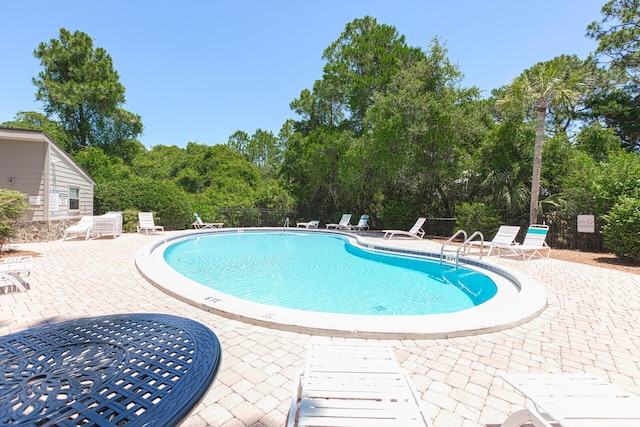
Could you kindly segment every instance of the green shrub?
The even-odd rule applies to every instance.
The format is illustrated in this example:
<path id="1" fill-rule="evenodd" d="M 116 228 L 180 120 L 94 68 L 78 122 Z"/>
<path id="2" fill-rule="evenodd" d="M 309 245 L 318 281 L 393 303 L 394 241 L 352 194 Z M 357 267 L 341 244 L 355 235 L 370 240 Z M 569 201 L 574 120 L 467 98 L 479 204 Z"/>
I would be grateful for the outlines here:
<path id="1" fill-rule="evenodd" d="M 134 216 L 135 220 L 128 220 L 126 216 L 123 221 L 137 223 L 137 211 L 149 211 L 154 213 L 154 217 L 156 224 L 164 226 L 165 230 L 184 229 L 190 227 L 193 220 L 193 213 L 191 207 L 192 197 L 172 181 L 155 180 L 148 178 L 135 177 L 129 179 L 98 183 L 95 188 L 95 202 L 94 209 L 96 214 L 101 214 L 110 211 L 136 211 Z"/>
<path id="2" fill-rule="evenodd" d="M 501 217 L 498 214 L 496 208 L 480 203 L 469 203 L 465 202 L 456 207 L 456 230 L 465 230 L 469 236 L 476 231 L 480 231 L 483 235 L 485 240 L 492 238 L 502 223 Z"/>
<path id="3" fill-rule="evenodd" d="M 0 189 L 0 252 L 6 242 L 6 241 L 15 236 L 17 233 L 16 221 L 23 215 L 24 211 L 30 209 L 30 207 L 26 201 L 27 195 L 19 192 L 6 189 Z"/>
<path id="4" fill-rule="evenodd" d="M 617 257 L 625 259 L 631 259 L 640 262 L 640 199 L 634 197 L 622 196 L 619 200 L 612 208 L 607 215 L 604 215 L 605 224 L 602 231 L 605 246 L 614 253 Z"/>
<path id="5" fill-rule="evenodd" d="M 421 213 L 419 208 L 409 203 L 391 200 L 385 203 L 381 213 L 381 217 L 383 228 L 392 229 L 409 229 L 415 222 L 417 218 L 425 216 L 424 213 Z"/>
<path id="6" fill-rule="evenodd" d="M 123 211 L 123 231 L 128 232 L 136 232 L 139 221 L 138 213 L 139 211 L 131 209 L 127 209 Z"/>

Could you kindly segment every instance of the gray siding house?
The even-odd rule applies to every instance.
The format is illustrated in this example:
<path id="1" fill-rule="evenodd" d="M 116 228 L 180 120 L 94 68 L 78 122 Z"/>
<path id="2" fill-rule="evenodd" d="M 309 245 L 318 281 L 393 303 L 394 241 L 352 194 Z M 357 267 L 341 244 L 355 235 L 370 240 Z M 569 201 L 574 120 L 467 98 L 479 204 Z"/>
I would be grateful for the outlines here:
<path id="1" fill-rule="evenodd" d="M 93 215 L 93 198 L 95 182 L 81 167 L 44 132 L 18 129 L 0 128 L 0 187 L 26 193 L 31 210 L 25 212 L 19 240 L 23 241 L 52 240 L 61 237 L 65 228 L 70 224 L 78 221 L 82 215 Z"/>

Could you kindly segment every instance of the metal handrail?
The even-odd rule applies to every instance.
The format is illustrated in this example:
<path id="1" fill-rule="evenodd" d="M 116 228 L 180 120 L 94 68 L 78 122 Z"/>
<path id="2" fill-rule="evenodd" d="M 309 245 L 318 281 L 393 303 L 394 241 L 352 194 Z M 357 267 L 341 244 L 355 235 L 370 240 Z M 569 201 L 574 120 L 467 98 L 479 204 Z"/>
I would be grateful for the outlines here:
<path id="1" fill-rule="evenodd" d="M 482 256 L 482 251 L 484 247 L 484 238 L 483 234 L 479 231 L 475 231 L 469 238 L 464 241 L 460 248 L 469 247 L 465 250 L 464 255 L 468 254 L 470 249 L 470 242 L 473 241 L 474 237 L 479 236 L 480 236 L 481 248 L 479 257 L 481 260 Z"/>
<path id="2" fill-rule="evenodd" d="M 441 266 L 444 261 L 444 250 L 446 246 L 454 240 L 461 234 L 464 236 L 464 240 L 462 241 L 466 242 L 467 240 L 467 233 L 463 230 L 458 230 L 455 234 L 448 239 L 441 247 L 440 260 L 440 262 Z M 463 245 L 457 249 L 456 254 L 455 263 L 456 269 L 457 269 L 459 262 L 459 255 L 460 249 L 464 247 L 464 242 Z"/>

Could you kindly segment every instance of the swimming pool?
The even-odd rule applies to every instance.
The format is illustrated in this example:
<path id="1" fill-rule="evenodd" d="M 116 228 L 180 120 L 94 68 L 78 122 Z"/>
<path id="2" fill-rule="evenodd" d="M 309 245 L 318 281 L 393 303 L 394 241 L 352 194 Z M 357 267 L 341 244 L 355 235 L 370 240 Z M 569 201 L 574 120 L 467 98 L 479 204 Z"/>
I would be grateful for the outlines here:
<path id="1" fill-rule="evenodd" d="M 165 253 L 170 253 L 173 246 L 185 242 L 197 245 L 207 240 L 208 236 L 245 235 L 250 239 L 266 232 L 276 233 L 282 232 L 283 228 L 242 228 L 207 231 L 196 231 L 170 232 L 157 236 L 153 242 L 140 249 L 135 257 L 135 265 L 140 273 L 153 285 L 176 298 L 207 311 L 244 322 L 298 332 L 339 336 L 350 336 L 380 338 L 436 338 L 468 335 L 504 329 L 527 322 L 537 316 L 546 307 L 547 299 L 542 285 L 527 277 L 505 268 L 475 259 L 461 259 L 461 267 L 483 273 L 495 284 L 497 291 L 493 297 L 481 303 L 459 311 L 428 314 L 390 314 L 386 305 L 388 301 L 366 303 L 369 312 L 365 314 L 347 314 L 336 312 L 319 312 L 311 310 L 286 307 L 252 301 L 204 285 L 178 272 L 165 261 Z M 320 230 L 297 231 L 288 228 L 285 233 L 297 237 L 312 234 L 339 237 L 338 242 L 353 251 L 361 250 L 380 255 L 408 255 L 413 258 L 433 258 L 439 255 L 439 244 L 425 240 L 384 240 L 379 237 L 340 232 Z M 214 257 L 207 259 L 184 261 L 204 265 L 210 271 L 219 267 L 218 259 Z M 314 255 L 308 268 L 319 273 L 324 271 L 328 266 Z M 284 263 L 283 259 L 267 259 L 261 263 Z M 224 244 L 225 251 L 231 253 L 231 246 Z"/>
<path id="2" fill-rule="evenodd" d="M 165 250 L 164 257 L 169 265 L 185 277 L 229 295 L 258 303 L 294 309 L 318 312 L 363 315 L 419 315 L 455 312 L 482 304 L 496 294 L 497 286 L 487 275 L 464 267 L 456 268 L 448 264 L 441 265 L 439 261 L 367 250 L 350 243 L 348 237 L 323 233 L 280 232 L 257 233 L 220 233 L 186 239 L 172 245 Z"/>

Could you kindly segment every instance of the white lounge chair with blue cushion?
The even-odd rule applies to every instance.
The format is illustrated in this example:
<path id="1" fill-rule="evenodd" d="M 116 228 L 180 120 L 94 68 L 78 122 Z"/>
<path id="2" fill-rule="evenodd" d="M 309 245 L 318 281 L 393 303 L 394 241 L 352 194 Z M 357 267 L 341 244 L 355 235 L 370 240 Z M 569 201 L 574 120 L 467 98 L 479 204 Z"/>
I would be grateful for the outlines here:
<path id="1" fill-rule="evenodd" d="M 535 224 L 529 226 L 522 244 L 514 243 L 505 245 L 503 244 L 495 245 L 498 250 L 504 249 L 508 251 L 505 255 L 514 254 L 519 256 L 520 254 L 525 259 L 531 260 L 536 255 L 547 258 L 550 256 L 550 248 L 546 242 L 546 235 L 547 237 L 549 227 L 546 225 L 541 225 Z"/>
<path id="2" fill-rule="evenodd" d="M 304 222 L 298 222 L 296 225 L 296 227 L 301 227 L 309 229 L 317 229 L 319 225 L 320 221 L 316 220 L 312 220 L 314 221 Z"/>
<path id="3" fill-rule="evenodd" d="M 401 369 L 390 347 L 366 343 L 336 343 L 316 342 L 308 346 L 306 365 L 297 374 L 293 391 L 287 426 L 391 426 L 431 426 L 430 422 L 407 373 Z"/>
<path id="4" fill-rule="evenodd" d="M 640 426 L 640 398 L 593 375 L 579 373 L 575 374 L 501 374 L 502 378 L 529 399 L 534 407 L 514 411 L 503 423 L 501 427 L 516 427 L 532 424 L 536 427 L 547 427 L 558 426 L 565 427 L 604 426 L 608 427 L 619 426 Z"/>
<path id="5" fill-rule="evenodd" d="M 422 228 L 422 226 L 426 220 L 426 218 L 420 217 L 416 222 L 412 228 L 408 231 L 400 230 L 383 230 L 384 234 L 383 239 L 392 239 L 395 235 L 407 236 L 418 239 L 422 239 L 426 232 Z"/>
<path id="6" fill-rule="evenodd" d="M 222 228 L 224 224 L 225 223 L 205 223 L 201 218 L 198 213 L 193 214 L 196 220 L 192 224 L 194 228 L 199 229 L 213 229 Z"/>
<path id="7" fill-rule="evenodd" d="M 152 212 L 139 212 L 139 224 L 137 227 L 137 232 L 144 231 L 148 235 L 150 230 L 153 234 L 156 230 L 164 232 L 163 226 L 159 225 L 155 225 L 153 216 Z"/>
<path id="8" fill-rule="evenodd" d="M 349 229 L 355 231 L 369 230 L 368 219 L 369 219 L 369 215 L 362 215 L 359 220 L 358 224 L 353 226 L 349 225 Z"/>
<path id="9" fill-rule="evenodd" d="M 343 229 L 348 230 L 350 226 L 350 222 L 352 215 L 353 214 L 343 214 L 343 215 L 339 223 L 334 223 L 326 224 L 326 229 L 331 229 L 329 228 L 338 229 Z"/>

